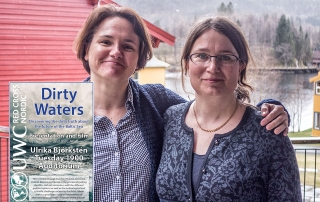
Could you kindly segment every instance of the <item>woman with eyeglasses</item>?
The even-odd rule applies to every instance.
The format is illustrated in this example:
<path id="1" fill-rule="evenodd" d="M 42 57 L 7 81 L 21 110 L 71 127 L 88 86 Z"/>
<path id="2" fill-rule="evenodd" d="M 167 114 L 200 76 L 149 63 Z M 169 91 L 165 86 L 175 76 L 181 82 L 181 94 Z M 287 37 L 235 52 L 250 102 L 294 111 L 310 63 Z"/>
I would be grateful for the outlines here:
<path id="1" fill-rule="evenodd" d="M 133 73 L 145 67 L 147 60 L 152 57 L 152 44 L 148 30 L 140 16 L 133 10 L 127 7 L 120 7 L 109 4 L 94 8 L 78 34 L 74 44 L 75 51 L 79 60 L 81 60 L 84 68 L 90 76 L 85 81 L 94 82 L 94 200 L 99 202 L 106 201 L 158 201 L 155 186 L 155 178 L 161 155 L 164 127 L 163 114 L 169 107 L 186 101 L 178 95 L 159 84 L 140 85 L 131 79 Z M 267 104 L 263 109 L 268 109 L 263 124 L 271 131 L 274 127 L 278 134 L 282 131 L 287 132 L 288 116 L 281 105 L 274 105 L 279 103 Z"/>
<path id="2" fill-rule="evenodd" d="M 156 188 L 160 201 L 168 202 L 175 201 L 266 201 L 301 201 L 301 196 L 298 166 L 292 145 L 288 137 L 283 135 L 274 135 L 274 131 L 268 131 L 260 125 L 262 117 L 257 109 L 245 103 L 249 98 L 249 92 L 253 88 L 246 82 L 246 70 L 251 58 L 250 50 L 244 36 L 236 24 L 226 18 L 216 17 L 214 18 L 206 18 L 195 24 L 186 39 L 181 58 L 182 70 L 183 74 L 188 75 L 192 86 L 195 92 L 195 100 L 190 102 L 177 105 L 169 108 L 164 115 L 165 123 L 165 134 L 162 155 L 156 178 Z"/>
<path id="3" fill-rule="evenodd" d="M 132 9 L 125 7 L 119 7 L 109 4 L 94 8 L 86 20 L 75 41 L 75 49 L 78 59 L 82 61 L 83 66 L 90 76 L 85 81 L 94 82 L 94 200 L 99 202 L 106 201 L 158 201 L 155 186 L 155 178 L 161 155 L 164 127 L 163 114 L 169 107 L 186 101 L 178 95 L 158 84 L 140 85 L 131 79 L 131 75 L 144 67 L 148 59 L 152 58 L 152 44 L 148 30 L 140 16 Z M 274 128 L 279 134 L 282 130 L 287 133 L 288 117 L 282 106 L 268 103 L 263 109 L 268 109 L 263 123 L 270 131 Z"/>

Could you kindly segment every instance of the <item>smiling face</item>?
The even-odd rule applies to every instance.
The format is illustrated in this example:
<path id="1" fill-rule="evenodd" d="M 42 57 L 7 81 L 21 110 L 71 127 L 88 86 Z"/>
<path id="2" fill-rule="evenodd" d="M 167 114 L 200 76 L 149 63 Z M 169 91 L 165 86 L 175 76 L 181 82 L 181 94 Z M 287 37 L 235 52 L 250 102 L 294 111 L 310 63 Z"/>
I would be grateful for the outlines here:
<path id="1" fill-rule="evenodd" d="M 211 60 L 208 64 L 204 65 L 196 65 L 189 59 L 187 63 L 188 75 L 189 75 L 191 84 L 197 95 L 223 95 L 227 94 L 229 95 L 233 93 L 237 85 L 239 74 L 244 67 L 244 65 L 238 61 L 232 66 L 224 66 L 218 65 L 215 58 L 211 58 Z M 204 53 L 213 56 L 224 54 L 231 54 L 239 57 L 238 53 L 231 42 L 227 37 L 220 33 L 212 29 L 206 29 L 195 42 L 192 47 L 190 55 L 196 53 Z"/>
<path id="2" fill-rule="evenodd" d="M 91 43 L 87 48 L 85 59 L 89 64 L 91 77 L 94 79 L 101 79 L 106 81 L 117 82 L 128 82 L 129 77 L 131 76 L 137 67 L 139 52 L 139 38 L 134 32 L 132 24 L 127 20 L 123 18 L 119 17 L 109 17 L 102 21 L 100 25 L 94 35 Z"/>

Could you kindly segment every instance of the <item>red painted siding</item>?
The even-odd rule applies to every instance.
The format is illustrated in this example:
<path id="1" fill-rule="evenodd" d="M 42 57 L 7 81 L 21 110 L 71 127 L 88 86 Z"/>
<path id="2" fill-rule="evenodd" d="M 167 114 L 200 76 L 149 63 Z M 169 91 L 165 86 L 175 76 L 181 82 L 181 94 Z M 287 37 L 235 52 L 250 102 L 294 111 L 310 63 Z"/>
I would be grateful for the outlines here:
<path id="1" fill-rule="evenodd" d="M 88 74 L 83 70 L 81 62 L 77 60 L 75 55 L 72 50 L 72 43 L 78 31 L 93 7 L 91 1 L 81 0 L 56 0 L 44 1 L 40 0 L 18 1 L 5 0 L 0 2 L 0 94 L 0 125 L 4 126 L 8 126 L 8 85 L 9 81 L 79 81 L 85 78 Z"/>
<path id="2" fill-rule="evenodd" d="M 78 31 L 95 4 L 97 4 L 98 0 L 24 0 L 17 1 L 6 0 L 1 0 L 0 3 L 0 202 L 9 201 L 8 190 L 8 151 L 9 153 L 8 133 L 1 133 L 1 126 L 9 126 L 9 82 L 28 81 L 82 81 L 87 75 L 81 62 L 77 60 L 75 55 L 72 50 L 72 44 Z M 160 41 L 173 45 L 175 38 L 154 25 L 147 23 L 150 33 L 156 42 L 156 48 Z"/>
<path id="3" fill-rule="evenodd" d="M 20 1 L 2 0 L 0 3 L 0 126 L 9 126 L 9 81 L 82 81 L 88 74 L 83 70 L 82 63 L 76 59 L 76 57 L 72 50 L 72 43 L 77 33 L 93 6 L 89 0 L 44 0 L 26 0 Z M 8 139 L 8 133 L 0 133 L 0 163 L 0 202 L 5 202 L 9 201 L 8 190 L 8 167 L 9 144 Z"/>
<path id="4" fill-rule="evenodd" d="M 78 31 L 89 13 L 93 8 L 93 4 L 97 4 L 97 0 L 55 0 L 45 1 L 39 0 L 17 1 L 3 0 L 0 3 L 0 105 L 0 126 L 8 126 L 8 85 L 9 81 L 79 81 L 85 78 L 87 74 L 83 69 L 82 64 L 77 60 L 75 55 L 72 50 L 72 43 Z M 146 21 L 145 21 L 152 36 L 154 41 L 154 46 L 158 47 L 160 41 L 173 45 L 175 37 Z M 115 3 L 109 0 L 101 0 L 105 3 Z"/>
<path id="5" fill-rule="evenodd" d="M 8 138 L 4 138 L 3 136 L 7 136 L 7 134 L 1 133 L 0 134 L 0 150 L 1 148 L 0 157 L 0 202 L 5 202 L 9 201 L 8 194 L 8 181 L 9 183 L 8 174 L 9 174 L 8 169 L 8 157 L 9 153 Z"/>

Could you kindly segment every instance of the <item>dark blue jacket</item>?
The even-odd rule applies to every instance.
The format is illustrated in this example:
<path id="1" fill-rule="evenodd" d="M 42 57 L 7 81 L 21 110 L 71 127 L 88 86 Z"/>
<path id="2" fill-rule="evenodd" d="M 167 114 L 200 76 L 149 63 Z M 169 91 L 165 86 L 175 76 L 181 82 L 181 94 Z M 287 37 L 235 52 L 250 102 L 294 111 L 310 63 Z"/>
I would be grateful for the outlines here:
<path id="1" fill-rule="evenodd" d="M 140 85 L 136 82 L 131 79 L 130 78 L 129 82 L 131 86 L 133 94 L 133 98 L 134 106 L 136 111 L 137 119 L 138 124 L 148 148 L 152 166 L 151 171 L 150 187 L 149 196 L 150 201 L 159 201 L 158 197 L 156 193 L 155 184 L 156 173 L 158 168 L 161 156 L 162 147 L 163 143 L 164 123 L 163 116 L 166 110 L 170 107 L 187 101 L 172 91 L 166 88 L 160 84 L 152 84 Z M 89 77 L 84 81 L 89 81 L 90 77 Z M 278 102 L 270 99 L 269 102 L 272 101 Z"/>
<path id="2" fill-rule="evenodd" d="M 200 202 L 215 201 L 282 201 L 298 202 L 301 201 L 301 189 L 300 184 L 299 171 L 294 150 L 288 137 L 281 135 L 275 135 L 272 131 L 268 131 L 260 125 L 262 118 L 260 112 L 248 105 L 240 123 L 232 130 L 224 134 L 215 134 L 202 163 L 198 181 L 196 183 L 197 191 L 193 194 L 192 181 L 192 165 L 194 138 L 194 133 L 192 128 L 188 127 L 185 123 L 185 118 L 192 102 L 174 106 L 169 108 L 164 115 L 165 121 L 165 135 L 161 161 L 158 170 L 156 181 L 157 190 L 162 202 L 187 201 L 196 201 Z"/>
<path id="3" fill-rule="evenodd" d="M 164 126 L 164 121 L 163 116 L 166 110 L 171 106 L 182 103 L 187 101 L 170 90 L 166 89 L 163 85 L 157 84 L 152 84 L 140 85 L 130 79 L 130 84 L 132 88 L 133 94 L 134 106 L 136 111 L 137 119 L 138 124 L 148 148 L 152 166 L 151 171 L 150 188 L 149 195 L 150 201 L 157 201 L 159 200 L 156 193 L 155 186 L 155 180 L 156 174 L 160 160 L 163 142 Z"/>

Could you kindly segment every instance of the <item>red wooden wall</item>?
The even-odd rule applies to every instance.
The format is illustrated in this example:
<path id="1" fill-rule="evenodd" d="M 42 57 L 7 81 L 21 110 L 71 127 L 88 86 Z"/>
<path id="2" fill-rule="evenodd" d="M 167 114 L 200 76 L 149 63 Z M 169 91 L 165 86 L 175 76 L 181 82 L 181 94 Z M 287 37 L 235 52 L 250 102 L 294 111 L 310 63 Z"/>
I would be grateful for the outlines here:
<path id="1" fill-rule="evenodd" d="M 0 126 L 9 126 L 9 91 L 8 87 L 9 81 L 82 81 L 88 74 L 83 70 L 82 63 L 76 59 L 76 57 L 72 50 L 72 43 L 77 33 L 93 6 L 90 0 L 22 0 L 18 1 L 6 0 L 1 0 L 0 3 Z M 8 182 L 8 162 L 9 150 L 8 139 L 3 137 L 8 136 L 7 132 L 0 131 L 0 202 L 5 202 L 9 201 Z"/>
<path id="2" fill-rule="evenodd" d="M 1 0 L 0 3 L 0 126 L 8 126 L 8 83 L 16 81 L 82 81 L 87 75 L 83 68 L 81 63 L 77 60 L 75 55 L 72 50 L 72 44 L 78 31 L 85 20 L 89 13 L 98 2 L 98 0 L 24 0 L 17 1 L 6 0 Z M 158 47 L 160 42 L 164 42 L 170 45 L 174 45 L 175 37 L 156 26 L 145 20 L 147 26 L 152 37 L 154 48 Z M 110 0 L 101 0 L 101 4 L 112 3 L 116 3 Z"/>
<path id="3" fill-rule="evenodd" d="M 9 82 L 28 81 L 80 81 L 87 77 L 87 74 L 83 68 L 81 62 L 77 60 L 75 55 L 72 50 L 72 44 L 78 31 L 93 7 L 98 4 L 98 0 L 19 0 L 15 1 L 11 0 L 1 0 L 0 3 L 0 202 L 4 202 L 9 201 L 8 190 L 8 157 L 9 153 L 8 136 L 8 132 L 2 129 L 9 125 Z M 154 42 L 154 47 L 158 47 L 160 42 L 164 42 L 170 45 L 174 44 L 175 37 L 146 21 L 149 30 Z M 110 0 L 101 0 L 102 4 L 107 3 L 115 3 Z"/>
<path id="4" fill-rule="evenodd" d="M 0 133 L 0 150 L 1 148 L 0 157 L 0 202 L 5 202 L 9 201 L 8 192 L 8 185 L 9 179 L 8 175 L 9 171 L 9 164 L 8 160 L 9 152 L 9 146 L 8 141 L 10 140 L 6 137 L 3 137 L 4 133 Z"/>
<path id="5" fill-rule="evenodd" d="M 72 50 L 72 43 L 79 29 L 85 20 L 88 14 L 93 8 L 89 1 L 83 0 L 23 0 L 19 1 L 3 0 L 0 3 L 0 102 L 0 126 L 8 126 L 8 85 L 9 81 L 80 81 L 87 76 L 81 64 L 77 59 Z"/>

